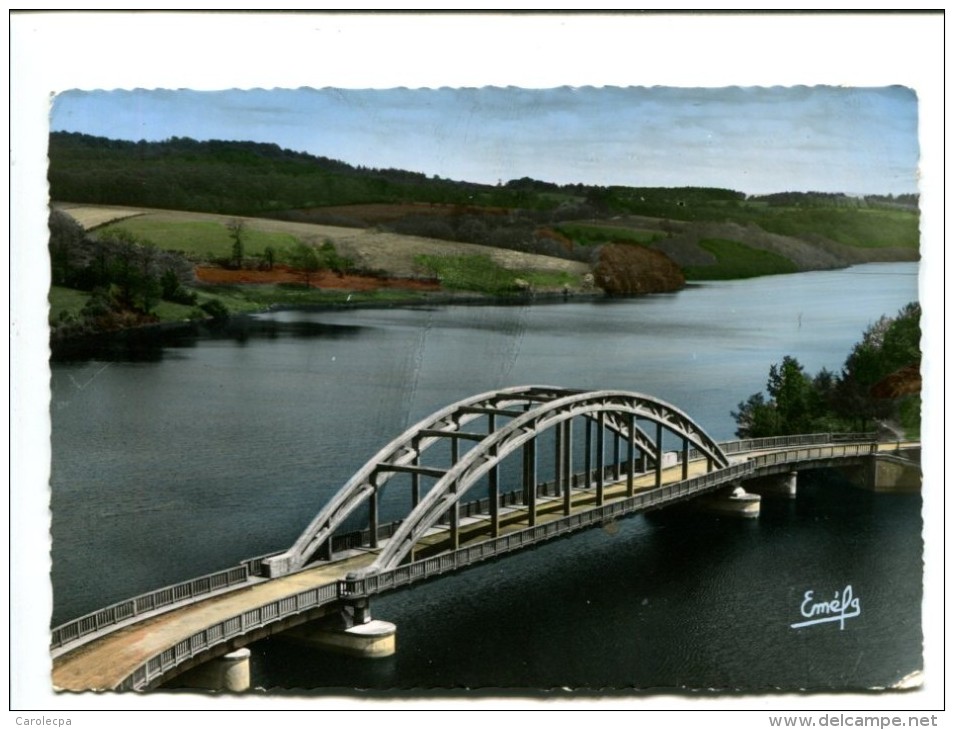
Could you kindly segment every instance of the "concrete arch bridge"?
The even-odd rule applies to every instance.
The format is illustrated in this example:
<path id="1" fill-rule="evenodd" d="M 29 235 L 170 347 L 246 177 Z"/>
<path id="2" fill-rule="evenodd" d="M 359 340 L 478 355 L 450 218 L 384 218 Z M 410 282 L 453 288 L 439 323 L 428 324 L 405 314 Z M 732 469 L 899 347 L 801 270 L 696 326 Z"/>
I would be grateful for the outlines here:
<path id="1" fill-rule="evenodd" d="M 370 597 L 622 517 L 692 499 L 706 500 L 712 509 L 744 515 L 758 514 L 758 497 L 744 490 L 757 488 L 794 496 L 797 469 L 837 466 L 859 467 L 864 481 L 877 482 L 879 459 L 891 455 L 890 480 L 912 479 L 920 444 L 878 444 L 871 434 L 819 434 L 717 443 L 682 410 L 651 395 L 617 390 L 586 391 L 535 385 L 495 390 L 458 401 L 421 420 L 382 448 L 323 506 L 292 546 L 281 553 L 250 559 L 233 568 L 171 586 L 110 606 L 53 629 L 53 684 L 60 689 L 147 689 L 178 680 L 191 685 L 242 690 L 248 681 L 248 644 L 280 632 L 308 644 L 368 656 L 393 654 L 395 626 L 370 618 Z"/>

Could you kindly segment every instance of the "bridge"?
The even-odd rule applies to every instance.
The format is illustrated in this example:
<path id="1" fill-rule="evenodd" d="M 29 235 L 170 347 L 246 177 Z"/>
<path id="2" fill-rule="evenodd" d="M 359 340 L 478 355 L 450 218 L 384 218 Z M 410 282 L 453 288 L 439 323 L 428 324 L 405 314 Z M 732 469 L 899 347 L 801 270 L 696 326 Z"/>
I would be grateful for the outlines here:
<path id="1" fill-rule="evenodd" d="M 372 657 L 394 653 L 394 625 L 370 618 L 370 597 L 620 518 L 700 497 L 718 509 L 751 514 L 754 499 L 740 485 L 759 485 L 793 495 L 797 470 L 838 466 L 861 468 L 868 482 L 878 479 L 877 462 L 890 459 L 891 479 L 899 479 L 897 470 L 920 471 L 904 454 L 920 451 L 920 443 L 877 443 L 872 434 L 813 434 L 718 443 L 676 406 L 644 394 L 614 390 L 584 391 L 545 386 L 524 386 L 483 393 L 447 406 L 405 431 L 372 457 L 323 507 L 291 547 L 281 553 L 249 559 L 232 568 L 166 587 L 107 607 L 52 629 L 53 685 L 60 690 L 145 690 L 178 681 L 193 686 L 240 690 L 248 685 L 248 645 L 280 632 L 314 646 Z"/>

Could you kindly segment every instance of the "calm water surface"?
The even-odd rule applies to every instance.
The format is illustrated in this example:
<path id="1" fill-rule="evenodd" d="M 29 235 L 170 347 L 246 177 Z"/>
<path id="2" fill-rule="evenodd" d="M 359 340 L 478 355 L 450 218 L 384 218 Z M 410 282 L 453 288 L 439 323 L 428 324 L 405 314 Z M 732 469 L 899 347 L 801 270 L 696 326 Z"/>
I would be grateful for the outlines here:
<path id="1" fill-rule="evenodd" d="M 228 566 L 244 558 L 288 547 L 326 500 L 378 449 L 414 422 L 450 402 L 481 391 L 524 383 L 635 390 L 661 397 L 686 411 L 717 439 L 733 438 L 732 408 L 765 385 L 769 366 L 791 353 L 812 373 L 825 366 L 836 372 L 868 324 L 918 298 L 916 264 L 879 264 L 844 270 L 700 285 L 681 292 L 632 300 L 519 306 L 453 306 L 324 312 L 283 312 L 256 316 L 223 332 L 201 334 L 133 350 L 106 348 L 52 366 L 52 505 L 54 624 L 149 589 Z M 398 624 L 399 652 L 387 661 L 365 662 L 313 654 L 271 640 L 255 646 L 254 680 L 267 687 L 654 687 L 797 688 L 884 686 L 921 667 L 921 524 L 919 496 L 870 496 L 826 473 L 807 480 L 796 503 L 765 504 L 759 521 L 742 522 L 695 516 L 635 517 L 605 530 L 594 530 L 375 600 L 374 614 Z M 829 596 L 851 583 L 863 614 L 847 623 L 792 629 L 805 590 Z"/>

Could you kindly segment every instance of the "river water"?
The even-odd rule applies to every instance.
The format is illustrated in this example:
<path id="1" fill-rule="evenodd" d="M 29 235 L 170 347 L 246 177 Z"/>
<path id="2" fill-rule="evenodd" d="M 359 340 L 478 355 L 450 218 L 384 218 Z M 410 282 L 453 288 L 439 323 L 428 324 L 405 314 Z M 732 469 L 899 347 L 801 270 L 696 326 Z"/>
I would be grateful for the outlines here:
<path id="1" fill-rule="evenodd" d="M 52 364 L 52 537 L 54 625 L 122 598 L 287 547 L 351 474 L 394 436 L 438 408 L 472 394 L 511 385 L 535 384 L 632 390 L 657 396 L 686 411 L 716 439 L 734 438 L 731 409 L 764 386 L 770 365 L 793 354 L 811 374 L 824 367 L 837 372 L 867 326 L 917 298 L 917 264 L 873 264 L 842 270 L 696 285 L 677 293 L 636 299 L 505 306 L 448 306 L 275 313 L 253 316 L 223 330 L 179 333 L 148 345 L 98 347 Z M 253 647 L 253 681 L 265 687 L 731 688 L 744 690 L 884 687 L 921 668 L 921 497 L 873 494 L 855 489 L 830 472 L 801 475 L 797 501 L 764 504 L 760 520 L 738 521 L 699 515 L 637 516 L 374 600 L 373 614 L 398 626 L 398 653 L 374 663 L 324 655 L 270 640 Z M 855 619 L 794 629 L 806 591 L 823 601 L 850 586 L 862 609 Z"/>

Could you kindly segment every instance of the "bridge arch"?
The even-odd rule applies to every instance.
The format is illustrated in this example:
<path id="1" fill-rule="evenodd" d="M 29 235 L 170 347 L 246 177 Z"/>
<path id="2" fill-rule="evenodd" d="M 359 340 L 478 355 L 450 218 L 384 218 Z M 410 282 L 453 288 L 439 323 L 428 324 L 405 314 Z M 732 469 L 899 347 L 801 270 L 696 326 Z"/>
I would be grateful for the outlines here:
<path id="1" fill-rule="evenodd" d="M 331 539 L 336 529 L 360 506 L 374 497 L 378 490 L 404 467 L 413 467 L 425 451 L 445 437 L 460 433 L 460 427 L 491 412 L 504 414 L 515 405 L 526 406 L 536 401 L 553 399 L 563 393 L 563 389 L 535 385 L 512 387 L 481 393 L 455 402 L 439 410 L 410 427 L 385 446 L 351 477 L 348 481 L 316 515 L 292 546 L 282 554 L 268 558 L 263 563 L 264 569 L 273 577 L 300 569 L 323 548 L 330 559 Z"/>
<path id="2" fill-rule="evenodd" d="M 620 391 L 567 392 L 566 396 L 544 403 L 513 420 L 504 427 L 491 434 L 447 471 L 401 524 L 372 565 L 355 574 L 360 577 L 396 567 L 410 555 L 414 546 L 449 510 L 453 509 L 470 487 L 508 456 L 546 431 L 568 423 L 577 416 L 598 419 L 605 414 L 612 418 L 600 422 L 609 428 L 624 429 L 631 443 L 642 442 L 642 448 L 649 446 L 646 434 L 634 424 L 636 418 L 652 421 L 658 426 L 656 441 L 651 442 L 657 456 L 661 454 L 661 430 L 668 430 L 696 448 L 708 460 L 710 471 L 714 466 L 727 467 L 730 463 L 719 445 L 714 441 L 684 413 L 670 404 L 642 394 Z"/>
<path id="3" fill-rule="evenodd" d="M 416 541 L 452 507 L 476 481 L 521 446 L 534 440 L 537 435 L 577 417 L 585 417 L 625 438 L 630 445 L 630 461 L 636 448 L 654 458 L 658 470 L 662 452 L 663 430 L 682 438 L 686 455 L 690 444 L 714 466 L 728 466 L 728 460 L 720 447 L 688 415 L 669 403 L 643 394 L 625 391 L 584 391 L 532 384 L 486 392 L 451 404 L 412 426 L 373 456 L 322 509 L 288 551 L 264 560 L 265 570 L 273 577 L 300 569 L 322 552 L 331 560 L 331 540 L 336 529 L 362 504 L 369 503 L 371 547 L 377 548 L 377 494 L 395 473 L 411 473 L 413 481 L 413 507 L 372 566 L 363 573 L 392 567 L 407 557 Z M 448 470 L 420 466 L 421 453 L 444 439 L 450 439 L 453 455 Z M 488 422 L 488 433 L 472 433 L 462 430 L 464 425 L 484 416 Z M 418 491 L 418 477 L 427 476 L 438 480 L 421 500 Z M 476 443 L 463 457 L 458 456 L 457 444 L 462 438 Z M 636 418 L 657 424 L 655 438 L 638 426 Z M 497 420 L 508 422 L 498 427 Z"/>

